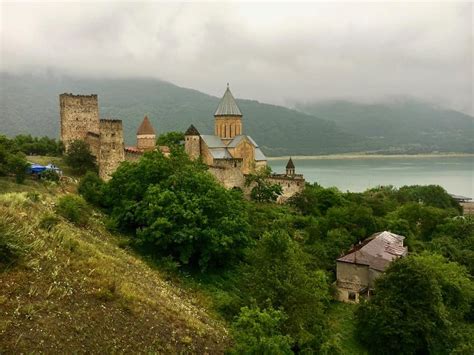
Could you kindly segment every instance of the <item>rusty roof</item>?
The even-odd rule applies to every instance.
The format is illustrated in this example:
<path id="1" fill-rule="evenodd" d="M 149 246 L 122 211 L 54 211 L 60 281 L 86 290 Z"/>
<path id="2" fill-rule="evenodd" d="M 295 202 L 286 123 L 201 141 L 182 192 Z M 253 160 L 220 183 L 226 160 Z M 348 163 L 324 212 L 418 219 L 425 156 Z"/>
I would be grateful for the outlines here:
<path id="1" fill-rule="evenodd" d="M 137 135 L 155 135 L 155 132 L 153 127 L 147 116 L 145 116 L 142 122 L 137 131 Z"/>
<path id="2" fill-rule="evenodd" d="M 383 271 L 387 268 L 391 261 L 407 254 L 408 250 L 403 245 L 404 236 L 399 235 L 386 231 L 384 231 L 373 235 L 351 249 L 348 253 L 337 259 L 337 261 L 362 265 L 366 265 L 376 270 Z"/>

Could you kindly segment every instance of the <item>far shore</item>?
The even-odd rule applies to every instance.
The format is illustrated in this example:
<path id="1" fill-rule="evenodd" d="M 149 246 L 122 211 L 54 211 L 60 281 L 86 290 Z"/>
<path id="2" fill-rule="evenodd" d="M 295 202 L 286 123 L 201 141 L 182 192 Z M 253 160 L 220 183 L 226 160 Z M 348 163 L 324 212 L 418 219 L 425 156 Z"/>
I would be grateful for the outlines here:
<path id="1" fill-rule="evenodd" d="M 334 154 L 324 155 L 302 156 L 291 156 L 292 160 L 322 160 L 355 159 L 402 159 L 411 158 L 415 159 L 420 158 L 438 158 L 461 157 L 474 157 L 474 153 L 442 153 L 420 154 L 395 154 L 391 155 L 383 154 L 352 153 L 351 153 L 345 154 Z M 278 160 L 289 159 L 290 156 L 268 157 L 267 155 L 267 160 Z"/>

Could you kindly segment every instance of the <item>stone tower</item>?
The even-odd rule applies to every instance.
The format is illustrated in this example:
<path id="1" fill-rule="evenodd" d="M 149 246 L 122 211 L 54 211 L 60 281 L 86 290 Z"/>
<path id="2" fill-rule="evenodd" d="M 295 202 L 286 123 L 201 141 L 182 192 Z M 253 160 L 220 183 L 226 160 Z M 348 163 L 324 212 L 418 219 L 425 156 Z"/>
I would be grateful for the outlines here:
<path id="1" fill-rule="evenodd" d="M 227 84 L 227 88 L 220 102 L 214 115 L 215 119 L 215 135 L 219 136 L 224 142 L 229 141 L 236 136 L 243 134 L 242 125 L 242 114 L 229 88 L 229 84 Z"/>
<path id="2" fill-rule="evenodd" d="M 89 132 L 99 134 L 99 111 L 97 95 L 76 95 L 64 93 L 60 95 L 60 108 L 61 130 L 61 138 L 67 150 L 71 142 L 75 140 L 86 140 L 87 134 Z"/>
<path id="3" fill-rule="evenodd" d="M 286 175 L 291 176 L 295 175 L 295 166 L 293 162 L 291 156 L 286 166 Z"/>
<path id="4" fill-rule="evenodd" d="M 185 150 L 188 155 L 190 159 L 194 160 L 199 158 L 201 154 L 200 137 L 200 135 L 197 129 L 192 125 L 186 130 L 185 135 Z"/>
<path id="5" fill-rule="evenodd" d="M 144 151 L 151 151 L 155 149 L 156 143 L 156 135 L 153 127 L 147 116 L 145 116 L 142 122 L 137 131 L 137 149 Z"/>
<path id="6" fill-rule="evenodd" d="M 100 151 L 98 159 L 97 159 L 99 167 L 99 175 L 104 181 L 110 179 L 111 175 L 125 159 L 124 152 L 124 145 L 122 121 L 121 120 L 101 119 L 99 124 L 100 138 Z"/>

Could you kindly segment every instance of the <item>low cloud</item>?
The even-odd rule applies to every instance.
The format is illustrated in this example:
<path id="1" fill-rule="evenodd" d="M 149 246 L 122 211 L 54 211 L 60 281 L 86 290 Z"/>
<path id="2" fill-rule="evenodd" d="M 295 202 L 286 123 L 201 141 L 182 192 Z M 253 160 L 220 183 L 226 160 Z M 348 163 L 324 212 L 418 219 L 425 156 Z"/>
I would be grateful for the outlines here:
<path id="1" fill-rule="evenodd" d="M 1 3 L 1 71 L 15 73 L 31 72 L 36 73 L 53 72 L 82 77 L 154 77 L 216 95 L 221 95 L 226 82 L 230 82 L 236 96 L 272 103 L 290 105 L 295 102 L 345 98 L 360 101 L 374 101 L 403 96 L 415 97 L 473 114 L 473 5 L 469 3 L 362 3 L 347 4 L 303 3 L 191 3 L 181 4 L 159 3 Z"/>

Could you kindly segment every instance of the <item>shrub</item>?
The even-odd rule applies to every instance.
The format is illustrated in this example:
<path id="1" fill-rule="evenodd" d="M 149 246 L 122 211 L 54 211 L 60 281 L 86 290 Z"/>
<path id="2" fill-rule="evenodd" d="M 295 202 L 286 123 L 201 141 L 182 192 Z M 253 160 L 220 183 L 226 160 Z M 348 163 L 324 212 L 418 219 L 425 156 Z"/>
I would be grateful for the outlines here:
<path id="1" fill-rule="evenodd" d="M 40 174 L 41 179 L 48 181 L 58 182 L 60 180 L 60 176 L 53 170 L 46 170 Z"/>
<path id="2" fill-rule="evenodd" d="M 10 155 L 7 159 L 7 163 L 8 171 L 13 174 L 15 175 L 16 182 L 19 183 L 23 183 L 26 177 L 29 164 L 26 160 L 24 154 L 20 153 Z"/>
<path id="3" fill-rule="evenodd" d="M 73 223 L 77 225 L 82 226 L 86 225 L 90 217 L 89 208 L 87 204 L 84 199 L 79 196 L 72 195 L 68 195 L 60 198 L 58 204 L 56 208 L 57 213 Z"/>
<path id="4" fill-rule="evenodd" d="M 78 191 L 83 197 L 86 201 L 96 206 L 102 206 L 104 202 L 104 194 L 103 190 L 104 186 L 104 183 L 95 172 L 88 171 L 81 180 L 78 187 Z"/>
<path id="5" fill-rule="evenodd" d="M 286 317 L 283 312 L 272 308 L 261 310 L 257 307 L 253 308 L 243 307 L 239 315 L 236 319 L 232 326 L 232 331 L 235 344 L 231 352 L 234 354 L 273 354 L 277 355 L 284 354 L 293 354 L 290 347 L 292 341 L 290 337 L 282 334 L 280 329 L 282 321 L 284 321 Z"/>

